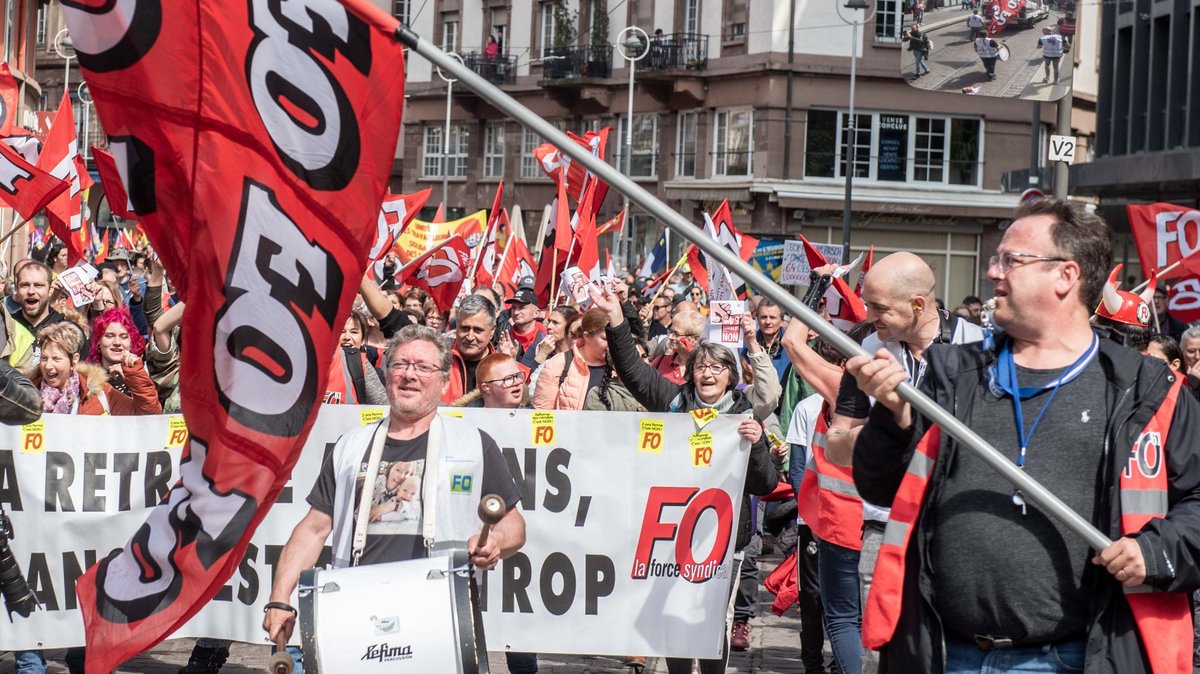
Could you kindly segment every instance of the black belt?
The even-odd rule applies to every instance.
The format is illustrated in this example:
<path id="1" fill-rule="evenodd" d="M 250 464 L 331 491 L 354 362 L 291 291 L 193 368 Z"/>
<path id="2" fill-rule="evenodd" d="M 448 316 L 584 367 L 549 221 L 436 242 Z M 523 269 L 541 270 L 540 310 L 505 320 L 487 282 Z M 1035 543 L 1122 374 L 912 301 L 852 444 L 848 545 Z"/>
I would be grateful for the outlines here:
<path id="1" fill-rule="evenodd" d="M 1015 644 L 1011 638 L 986 635 L 974 635 L 973 638 L 976 646 L 981 650 L 986 652 L 996 650 L 1012 648 Z"/>

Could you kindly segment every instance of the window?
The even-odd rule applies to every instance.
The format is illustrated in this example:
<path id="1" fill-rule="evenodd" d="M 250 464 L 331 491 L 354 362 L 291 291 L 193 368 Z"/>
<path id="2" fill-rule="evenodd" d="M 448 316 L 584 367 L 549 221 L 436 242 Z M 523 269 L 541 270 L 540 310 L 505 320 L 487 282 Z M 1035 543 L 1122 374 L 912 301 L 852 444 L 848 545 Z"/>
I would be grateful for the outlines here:
<path id="1" fill-rule="evenodd" d="M 36 15 L 35 44 L 38 48 L 43 48 L 47 46 L 47 34 L 48 30 L 47 21 L 47 4 L 39 4 Z"/>
<path id="2" fill-rule="evenodd" d="M 920 116 L 903 113 L 859 113 L 851 144 L 846 112 L 826 110 L 809 110 L 808 115 L 805 167 L 805 177 L 841 178 L 845 173 L 845 156 L 848 146 L 852 151 L 856 178 L 881 181 L 906 181 L 974 186 L 980 185 L 982 159 L 982 120 L 941 116 Z M 841 134 L 835 132 L 840 126 Z"/>
<path id="3" fill-rule="evenodd" d="M 441 50 L 448 52 L 457 52 L 457 44 L 458 22 L 454 20 L 445 19 L 442 25 L 442 39 Z"/>
<path id="4" fill-rule="evenodd" d="M 483 175 L 488 178 L 503 178 L 505 154 L 505 123 L 490 123 L 485 127 Z"/>
<path id="5" fill-rule="evenodd" d="M 698 113 L 694 112 L 684 113 L 680 112 L 678 117 L 675 172 L 677 177 L 696 177 L 696 153 L 698 126 Z"/>
<path id="6" fill-rule="evenodd" d="M 618 165 L 628 176 L 636 178 L 654 178 L 657 173 L 657 113 L 634 115 L 632 129 L 632 144 L 627 158 L 625 145 L 626 135 L 626 118 L 622 117 L 618 126 L 619 154 L 620 159 Z"/>
<path id="7" fill-rule="evenodd" d="M 695 34 L 699 32 L 698 20 L 699 8 L 699 0 L 684 0 L 684 9 L 683 32 Z"/>
<path id="8" fill-rule="evenodd" d="M 543 175 L 537 159 L 533 154 L 533 150 L 541 143 L 540 137 L 536 133 L 526 128 L 523 131 L 520 161 L 520 177 L 526 179 L 538 178 Z"/>
<path id="9" fill-rule="evenodd" d="M 942 118 L 932 118 L 916 117 L 914 148 L 914 172 L 913 177 L 914 181 L 933 182 L 944 182 L 944 164 L 946 157 L 946 120 Z"/>
<path id="10" fill-rule="evenodd" d="M 549 2 L 544 2 L 541 7 L 540 57 L 545 58 L 554 46 L 554 40 L 555 34 L 554 5 Z"/>
<path id="11" fill-rule="evenodd" d="M 749 176 L 751 163 L 753 111 L 749 110 L 717 111 L 714 132 L 714 158 L 713 175 L 718 176 Z"/>
<path id="12" fill-rule="evenodd" d="M 392 15 L 402 24 L 408 24 L 411 19 L 411 0 L 392 0 Z"/>
<path id="13" fill-rule="evenodd" d="M 424 136 L 424 147 L 422 173 L 424 177 L 442 177 L 443 128 L 439 126 L 425 127 Z M 465 126 L 451 126 L 449 153 L 446 157 L 446 169 L 448 177 L 465 177 L 466 173 L 468 149 L 467 147 L 468 131 Z"/>
<path id="14" fill-rule="evenodd" d="M 876 42 L 899 42 L 901 34 L 900 24 L 902 20 L 900 8 L 900 0 L 876 0 L 875 4 L 876 12 L 875 20 L 876 24 L 875 37 Z"/>

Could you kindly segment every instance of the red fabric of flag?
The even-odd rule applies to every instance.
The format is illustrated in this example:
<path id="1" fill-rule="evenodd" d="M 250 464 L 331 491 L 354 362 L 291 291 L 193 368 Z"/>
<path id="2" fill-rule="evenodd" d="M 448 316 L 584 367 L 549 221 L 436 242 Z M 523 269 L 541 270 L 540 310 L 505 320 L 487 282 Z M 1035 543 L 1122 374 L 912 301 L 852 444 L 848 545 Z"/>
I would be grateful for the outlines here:
<path id="1" fill-rule="evenodd" d="M 597 227 L 597 234 L 598 236 L 614 232 L 620 234 L 623 228 L 626 216 L 626 212 L 623 208 L 616 216 Z"/>
<path id="2" fill-rule="evenodd" d="M 455 235 L 407 264 L 401 272 L 397 274 L 397 279 L 400 283 L 423 290 L 429 294 L 436 304 L 439 311 L 444 313 L 450 311 L 469 270 L 470 260 L 470 248 L 461 236 Z"/>
<path id="3" fill-rule="evenodd" d="M 533 152 L 545 174 L 555 180 L 565 182 L 567 194 L 577 203 L 582 197 L 583 189 L 589 178 L 595 178 L 583 166 L 574 162 L 564 153 L 553 144 L 545 143 L 534 148 Z M 588 131 L 581 137 L 569 131 L 565 134 L 579 145 L 587 149 L 595 156 L 603 160 L 605 156 L 607 140 L 612 127 L 606 127 L 598 131 Z M 601 201 L 604 194 L 597 193 Z"/>
<path id="4" fill-rule="evenodd" d="M 600 263 L 595 218 L 592 202 L 595 194 L 595 185 L 593 181 L 584 191 L 573 221 L 573 250 L 570 259 L 570 264 L 577 267 L 582 271 L 592 280 L 600 281 Z"/>
<path id="5" fill-rule="evenodd" d="M 56 178 L 25 160 L 19 153 L 5 144 L 0 143 L 0 200 L 15 210 L 26 220 L 31 219 L 60 194 L 64 193 L 69 187 L 68 183 Z"/>
<path id="6" fill-rule="evenodd" d="M 188 434 L 177 482 L 125 546 L 89 569 L 75 584 L 87 634 L 87 674 L 103 674 L 172 634 L 216 594 L 242 562 L 252 534 L 286 484 L 313 423 L 326 385 L 328 366 L 364 271 L 399 132 L 405 80 L 402 51 L 393 40 L 398 21 L 363 0 L 308 0 L 298 12 L 278 4 L 198 0 L 164 9 L 157 3 L 64 3 L 62 8 L 102 125 L 112 137 L 127 138 L 136 164 L 149 167 L 127 186 L 143 227 L 188 306 L 182 330 L 188 336 L 179 378 Z"/>
<path id="7" fill-rule="evenodd" d="M 68 98 L 63 97 L 39 157 L 38 166 L 52 176 L 67 183 L 70 187 L 58 195 L 47 206 L 47 216 L 52 232 L 67 245 L 70 264 L 83 259 L 90 237 L 82 218 L 81 180 L 76 161 L 78 147 L 74 117 Z"/>
<path id="8" fill-rule="evenodd" d="M 1164 280 L 1200 274 L 1200 215 L 1200 210 L 1168 203 L 1128 204 L 1127 211 L 1142 270 L 1163 270 L 1172 264 L 1180 263 L 1171 270 L 1159 272 L 1159 279 Z"/>
<path id="9" fill-rule="evenodd" d="M 425 204 L 431 193 L 431 188 L 407 195 L 385 195 L 376 222 L 376 232 L 368 256 L 370 262 L 379 262 L 391 251 L 396 240 Z"/>
<path id="10" fill-rule="evenodd" d="M 93 147 L 92 153 L 111 212 L 118 217 L 128 220 L 133 220 L 137 217 L 124 186 L 125 181 L 122 177 L 115 158 L 107 152 L 99 148 Z"/>
<path id="11" fill-rule="evenodd" d="M 489 234 L 484 243 L 477 262 L 473 282 L 475 287 L 491 287 L 496 281 L 496 264 L 504 247 L 501 242 L 509 238 L 508 234 L 511 227 L 506 209 L 500 208 L 495 225 L 489 229 Z"/>
<path id="12" fill-rule="evenodd" d="M 572 245 L 573 237 L 570 212 L 566 194 L 565 184 L 560 180 L 557 187 L 557 196 L 554 202 L 550 223 L 544 239 L 541 243 L 543 247 L 536 275 L 535 288 L 541 306 L 547 306 L 549 302 L 551 285 L 565 267 L 566 259 Z"/>
<path id="13" fill-rule="evenodd" d="M 705 214 L 704 230 L 706 234 L 726 248 L 737 254 L 742 260 L 748 260 L 758 245 L 758 239 L 742 234 L 734 225 L 727 198 L 711 216 Z M 706 292 L 710 292 L 714 273 L 725 273 L 721 265 L 693 245 L 689 247 L 688 254 L 689 267 L 694 279 Z M 744 299 L 748 292 L 744 282 L 738 275 L 730 272 L 733 290 L 737 297 Z M 719 297 L 709 299 L 736 299 Z"/>
<path id="14" fill-rule="evenodd" d="M 522 278 L 533 277 L 535 273 L 534 260 L 524 239 L 512 237 L 505 247 L 496 275 L 497 281 L 503 286 L 505 299 L 511 298 L 519 287 L 519 283 Z"/>
<path id="15" fill-rule="evenodd" d="M 864 259 L 860 273 L 854 291 L 855 295 L 861 298 L 862 296 L 862 290 L 866 275 L 873 264 L 873 243 L 869 248 L 869 249 Z"/>
<path id="16" fill-rule="evenodd" d="M 19 128 L 15 119 L 18 107 L 19 93 L 19 86 L 7 63 L 0 63 L 0 135 L 9 136 L 17 132 Z"/>

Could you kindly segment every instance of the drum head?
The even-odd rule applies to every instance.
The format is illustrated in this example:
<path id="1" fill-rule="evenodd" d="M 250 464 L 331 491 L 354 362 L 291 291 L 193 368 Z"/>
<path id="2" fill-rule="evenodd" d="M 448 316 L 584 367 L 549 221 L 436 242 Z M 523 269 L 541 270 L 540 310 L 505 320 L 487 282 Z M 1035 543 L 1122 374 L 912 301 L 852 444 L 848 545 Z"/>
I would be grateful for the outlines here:
<path id="1" fill-rule="evenodd" d="M 1000 61 L 1008 61 L 1010 57 L 1010 53 L 1009 48 L 1005 45 L 1001 45 L 998 49 L 998 57 Z"/>

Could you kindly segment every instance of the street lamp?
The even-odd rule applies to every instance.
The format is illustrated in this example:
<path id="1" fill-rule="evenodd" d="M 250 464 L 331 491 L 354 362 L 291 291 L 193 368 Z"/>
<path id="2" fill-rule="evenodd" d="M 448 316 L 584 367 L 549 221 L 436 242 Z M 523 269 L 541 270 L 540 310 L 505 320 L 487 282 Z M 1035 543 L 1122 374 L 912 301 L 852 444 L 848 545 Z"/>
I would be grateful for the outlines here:
<path id="1" fill-rule="evenodd" d="M 649 51 L 649 37 L 644 30 L 636 26 L 627 26 L 620 31 L 616 46 L 619 53 L 629 64 L 628 97 L 625 146 L 626 172 L 630 175 L 632 158 L 633 105 L 636 63 L 645 57 Z M 624 200 L 625 219 L 629 220 L 629 200 L 627 195 Z M 632 227 L 624 229 L 628 234 L 630 248 L 632 245 Z M 618 258 L 621 253 L 621 246 L 618 245 Z M 619 236 L 618 243 L 624 238 Z"/>
<path id="2" fill-rule="evenodd" d="M 850 86 L 849 91 L 849 107 L 847 125 L 847 133 L 848 147 L 846 151 L 844 207 L 842 232 L 843 236 L 843 263 L 849 262 L 852 218 L 851 208 L 854 171 L 855 171 L 853 154 L 855 143 L 856 122 L 855 103 L 857 58 L 859 45 L 858 28 L 860 24 L 866 24 L 874 15 L 874 9 L 860 19 L 857 13 L 865 11 L 869 8 L 868 0 L 847 0 L 843 6 L 835 5 L 840 21 L 852 25 Z M 842 15 L 841 6 L 851 11 L 852 20 L 848 20 Z"/>
<path id="3" fill-rule="evenodd" d="M 447 76 L 437 67 L 437 75 L 447 84 L 446 97 L 446 108 L 442 158 L 441 156 L 442 190 L 442 205 L 448 204 L 448 158 L 450 147 L 451 113 L 453 84 L 458 80 Z M 449 52 L 448 55 L 462 64 L 463 60 L 461 56 L 453 52 Z M 427 243 L 431 245 L 432 241 L 433 228 L 431 226 Z"/>
<path id="4" fill-rule="evenodd" d="M 76 57 L 76 53 L 68 29 L 64 28 L 57 33 L 52 43 L 53 49 L 56 54 L 65 61 L 64 81 L 63 83 L 65 96 L 69 91 L 69 75 L 70 61 Z"/>

